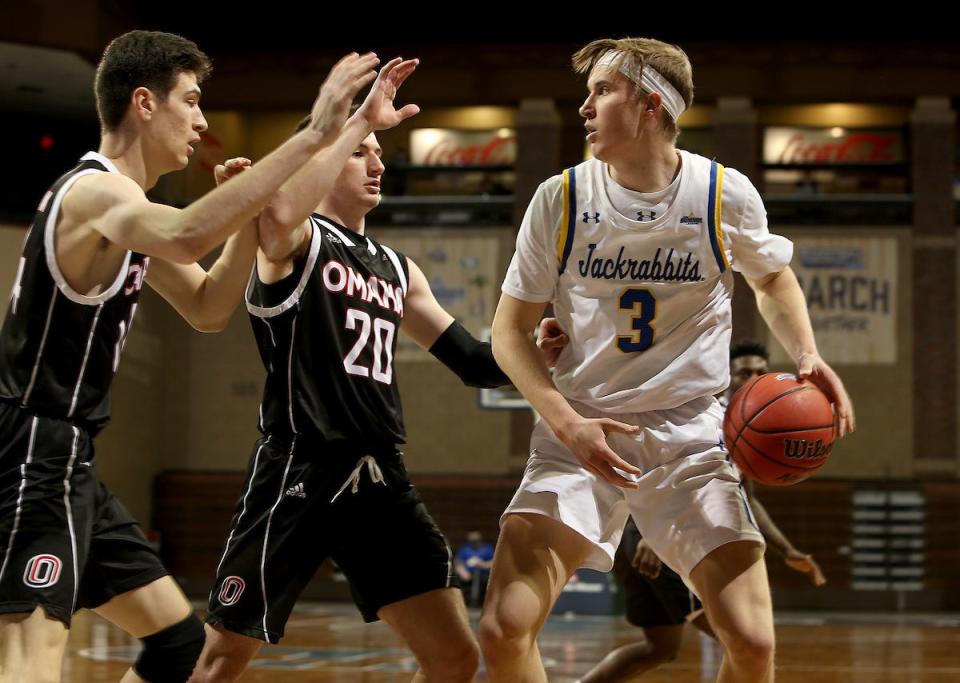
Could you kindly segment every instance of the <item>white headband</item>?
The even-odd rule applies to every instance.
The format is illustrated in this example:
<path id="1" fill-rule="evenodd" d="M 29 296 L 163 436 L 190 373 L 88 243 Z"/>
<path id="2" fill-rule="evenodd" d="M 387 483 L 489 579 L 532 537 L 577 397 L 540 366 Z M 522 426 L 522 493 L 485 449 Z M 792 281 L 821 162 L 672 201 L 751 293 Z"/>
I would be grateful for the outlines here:
<path id="1" fill-rule="evenodd" d="M 595 67 L 614 68 L 648 93 L 656 92 L 661 96 L 663 106 L 675 123 L 686 108 L 684 100 L 674 86 L 649 64 L 640 68 L 628 54 L 622 51 L 609 50 L 596 62 Z"/>

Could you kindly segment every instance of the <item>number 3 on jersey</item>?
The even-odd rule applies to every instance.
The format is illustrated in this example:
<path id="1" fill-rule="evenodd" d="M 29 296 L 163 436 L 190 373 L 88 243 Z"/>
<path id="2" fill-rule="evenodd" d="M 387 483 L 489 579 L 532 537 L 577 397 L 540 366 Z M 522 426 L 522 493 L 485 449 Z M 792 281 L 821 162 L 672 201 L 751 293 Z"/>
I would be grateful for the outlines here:
<path id="1" fill-rule="evenodd" d="M 655 331 L 652 324 L 656 317 L 656 299 L 648 289 L 635 289 L 631 288 L 624 291 L 619 300 L 619 308 L 634 313 L 631 317 L 631 335 L 617 336 L 617 346 L 624 353 L 644 352 L 654 343 Z"/>
<path id="2" fill-rule="evenodd" d="M 363 310 L 347 309 L 345 325 L 347 329 L 356 330 L 359 322 L 359 337 L 343 361 L 346 372 L 353 375 L 368 377 L 385 384 L 390 384 L 392 379 L 392 354 L 395 326 L 393 322 L 379 318 L 373 318 L 372 323 L 374 335 L 373 356 L 373 368 L 368 368 L 356 362 L 367 343 L 371 333 L 371 316 Z"/>

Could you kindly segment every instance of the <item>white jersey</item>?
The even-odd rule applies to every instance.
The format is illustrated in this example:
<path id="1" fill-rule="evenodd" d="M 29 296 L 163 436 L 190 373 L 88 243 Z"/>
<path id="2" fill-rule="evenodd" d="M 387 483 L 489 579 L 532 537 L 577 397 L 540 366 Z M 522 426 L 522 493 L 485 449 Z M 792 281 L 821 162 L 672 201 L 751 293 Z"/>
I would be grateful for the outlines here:
<path id="1" fill-rule="evenodd" d="M 716 395 L 729 384 L 728 352 L 731 334 L 732 268 L 755 280 L 785 268 L 792 258 L 792 242 L 769 232 L 760 195 L 745 176 L 700 156 L 680 150 L 681 176 L 676 196 L 667 209 L 653 220 L 637 221 L 617 213 L 605 190 L 606 163 L 591 159 L 543 182 L 530 203 L 518 235 L 516 250 L 501 291 L 522 301 L 554 304 L 554 314 L 571 339 L 556 365 L 554 381 L 564 396 L 605 412 L 640 412 L 677 407 L 699 397 Z"/>

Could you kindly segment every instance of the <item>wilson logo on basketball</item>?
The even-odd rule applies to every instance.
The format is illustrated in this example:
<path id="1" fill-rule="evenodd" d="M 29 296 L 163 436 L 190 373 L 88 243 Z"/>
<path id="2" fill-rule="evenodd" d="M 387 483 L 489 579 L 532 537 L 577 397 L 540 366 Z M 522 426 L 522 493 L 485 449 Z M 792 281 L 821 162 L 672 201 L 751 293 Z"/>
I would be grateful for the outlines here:
<path id="1" fill-rule="evenodd" d="M 815 441 L 802 440 L 796 439 L 784 439 L 784 454 L 786 458 L 793 459 L 817 459 L 825 457 L 831 452 L 833 443 L 824 445 L 823 441 L 819 439 Z"/>
<path id="2" fill-rule="evenodd" d="M 235 604 L 241 596 L 245 588 L 245 582 L 242 578 L 235 576 L 229 576 L 223 582 L 218 597 L 219 602 L 225 606 L 229 606 Z"/>
<path id="3" fill-rule="evenodd" d="M 57 583 L 60 577 L 62 566 L 62 562 L 58 557 L 47 554 L 42 554 L 33 557 L 27 562 L 23 577 L 24 584 L 32 588 L 43 588 L 51 586 Z"/>

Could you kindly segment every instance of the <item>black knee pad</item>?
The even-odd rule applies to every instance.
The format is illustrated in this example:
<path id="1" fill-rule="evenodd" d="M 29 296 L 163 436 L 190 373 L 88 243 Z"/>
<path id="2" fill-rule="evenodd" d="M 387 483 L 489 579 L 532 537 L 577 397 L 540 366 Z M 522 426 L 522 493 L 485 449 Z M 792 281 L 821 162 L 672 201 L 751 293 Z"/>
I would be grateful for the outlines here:
<path id="1" fill-rule="evenodd" d="M 135 672 L 142 678 L 151 683 L 185 683 L 190 676 L 201 653 L 205 639 L 204 625 L 193 613 L 186 619 L 159 632 L 141 639 L 144 646 L 134 666 Z"/>

